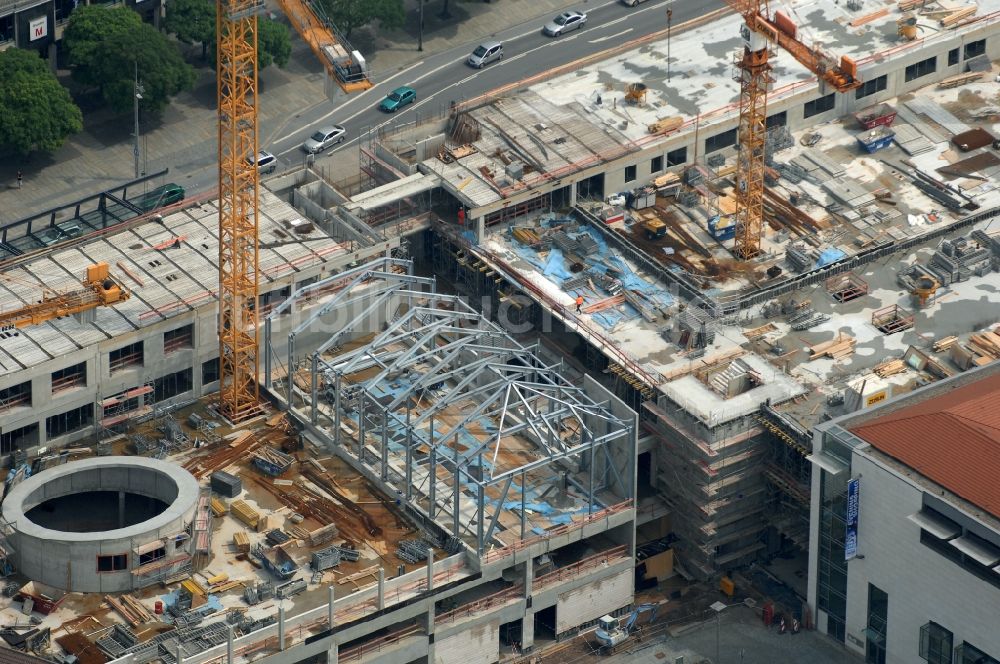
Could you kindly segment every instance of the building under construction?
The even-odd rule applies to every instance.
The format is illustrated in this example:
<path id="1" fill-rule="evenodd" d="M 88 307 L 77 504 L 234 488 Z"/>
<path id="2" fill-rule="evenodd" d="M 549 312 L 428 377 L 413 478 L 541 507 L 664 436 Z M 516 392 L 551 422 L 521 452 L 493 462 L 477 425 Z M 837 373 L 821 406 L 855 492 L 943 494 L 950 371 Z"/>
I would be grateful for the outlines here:
<path id="1" fill-rule="evenodd" d="M 253 660 L 404 662 L 496 662 L 502 648 L 530 649 L 584 630 L 605 613 L 627 613 L 635 600 L 636 554 L 646 539 L 673 557 L 654 577 L 716 578 L 751 562 L 802 554 L 808 542 L 813 426 L 1000 358 L 995 291 L 1000 242 L 989 224 L 1000 211 L 990 98 L 1000 7 L 989 1 L 962 16 L 934 4 L 874 14 L 823 0 L 824 18 L 788 26 L 855 59 L 862 85 L 846 96 L 822 91 L 791 58 L 777 54 L 769 100 L 764 230 L 760 254 L 749 262 L 735 250 L 737 83 L 718 79 L 742 44 L 737 16 L 675 39 L 671 81 L 662 80 L 660 43 L 534 86 L 368 135 L 361 147 L 360 188 L 339 190 L 321 168 L 302 167 L 267 180 L 260 199 L 259 359 L 268 412 L 235 428 L 203 400 L 218 384 L 218 204 L 190 200 L 149 216 L 118 217 L 105 198 L 14 225 L 34 245 L 3 234 L 2 311 L 20 322 L 0 332 L 0 451 L 11 465 L 0 535 L 0 571 L 8 577 L 1 614 L 35 613 L 8 642 L 27 651 L 73 654 L 84 664 Z M 25 522 L 76 496 L 74 464 L 93 456 L 151 456 L 183 468 L 154 493 L 111 460 L 113 480 L 87 489 L 108 494 L 83 536 L 52 520 L 45 534 Z M 873 30 L 894 43 L 883 53 L 870 53 Z M 937 23 L 917 40 L 908 27 Z M 803 619 L 816 607 L 790 606 Z"/>

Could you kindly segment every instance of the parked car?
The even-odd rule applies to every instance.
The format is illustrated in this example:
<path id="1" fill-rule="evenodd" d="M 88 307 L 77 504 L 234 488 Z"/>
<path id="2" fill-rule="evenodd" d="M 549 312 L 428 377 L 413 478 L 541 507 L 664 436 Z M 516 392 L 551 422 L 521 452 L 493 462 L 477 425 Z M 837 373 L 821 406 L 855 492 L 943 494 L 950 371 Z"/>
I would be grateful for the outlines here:
<path id="1" fill-rule="evenodd" d="M 50 226 L 34 236 L 46 247 L 51 246 L 60 242 L 74 238 L 81 234 L 82 228 L 78 222 L 74 221 L 70 221 L 62 224 Z"/>
<path id="2" fill-rule="evenodd" d="M 403 107 L 414 102 L 416 93 L 413 88 L 406 86 L 402 86 L 389 93 L 382 101 L 379 106 L 380 110 L 387 112 L 394 112 Z"/>
<path id="3" fill-rule="evenodd" d="M 639 3 L 646 2 L 646 0 L 621 0 L 622 4 L 632 7 L 636 7 Z"/>
<path id="4" fill-rule="evenodd" d="M 496 61 L 502 60 L 503 56 L 503 46 L 501 42 L 497 41 L 485 42 L 477 47 L 468 58 L 468 64 L 474 67 L 479 68 Z"/>
<path id="5" fill-rule="evenodd" d="M 185 191 L 183 187 L 175 183 L 170 183 L 153 189 L 144 194 L 144 195 L 133 201 L 144 212 L 149 212 L 155 209 L 176 203 L 185 199 Z"/>
<path id="6" fill-rule="evenodd" d="M 311 154 L 315 154 L 323 151 L 332 145 L 341 143 L 344 139 L 346 135 L 346 130 L 343 126 L 337 125 L 331 125 L 322 127 L 312 134 L 301 146 L 304 151 Z"/>
<path id="7" fill-rule="evenodd" d="M 582 12 L 571 10 L 558 15 L 551 21 L 544 26 L 543 32 L 550 36 L 559 36 L 565 33 L 582 27 L 587 22 L 587 15 Z"/>
<path id="8" fill-rule="evenodd" d="M 272 154 L 266 151 L 260 150 L 256 156 L 250 154 L 247 158 L 248 164 L 252 166 L 256 163 L 258 170 L 260 174 L 269 174 L 274 172 L 277 167 L 277 158 Z"/>

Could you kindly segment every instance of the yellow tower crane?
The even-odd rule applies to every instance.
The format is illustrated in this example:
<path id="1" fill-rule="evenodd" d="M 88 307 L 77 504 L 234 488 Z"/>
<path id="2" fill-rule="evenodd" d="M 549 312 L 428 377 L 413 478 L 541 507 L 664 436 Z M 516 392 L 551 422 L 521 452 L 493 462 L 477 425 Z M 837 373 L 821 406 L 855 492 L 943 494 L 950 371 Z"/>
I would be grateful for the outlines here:
<path id="1" fill-rule="evenodd" d="M 744 39 L 744 48 L 737 58 L 735 79 L 740 85 L 739 155 L 736 176 L 736 224 L 734 253 L 741 260 L 750 260 L 759 255 L 763 229 L 763 211 L 767 106 L 767 92 L 770 81 L 770 48 L 773 43 L 790 54 L 824 83 L 841 93 L 858 88 L 862 83 L 858 76 L 856 63 L 845 55 L 838 61 L 815 46 L 810 46 L 799 40 L 794 22 L 783 12 L 777 11 L 772 20 L 767 0 L 725 0 L 728 4 L 742 15 L 744 22 L 741 32 Z"/>
<path id="2" fill-rule="evenodd" d="M 255 161 L 246 158 L 258 154 L 258 88 L 257 17 L 263 10 L 263 0 L 217 0 L 217 57 L 219 204 L 219 291 L 220 411 L 235 423 L 260 413 L 259 390 L 257 312 L 258 293 L 258 222 L 259 176 Z"/>

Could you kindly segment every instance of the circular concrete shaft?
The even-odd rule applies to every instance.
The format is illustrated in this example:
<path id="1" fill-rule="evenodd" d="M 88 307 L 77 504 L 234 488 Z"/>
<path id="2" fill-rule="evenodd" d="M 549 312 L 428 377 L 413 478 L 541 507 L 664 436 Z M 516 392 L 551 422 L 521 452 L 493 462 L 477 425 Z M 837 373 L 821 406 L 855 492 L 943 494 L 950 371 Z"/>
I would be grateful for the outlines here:
<path id="1" fill-rule="evenodd" d="M 173 463 L 148 458 L 111 456 L 86 459 L 51 468 L 23 481 L 9 493 L 2 506 L 3 519 L 13 527 L 11 542 L 19 572 L 31 579 L 61 589 L 83 592 L 115 592 L 132 590 L 160 564 L 189 554 L 190 538 L 189 527 L 194 518 L 199 496 L 199 484 L 191 474 Z"/>

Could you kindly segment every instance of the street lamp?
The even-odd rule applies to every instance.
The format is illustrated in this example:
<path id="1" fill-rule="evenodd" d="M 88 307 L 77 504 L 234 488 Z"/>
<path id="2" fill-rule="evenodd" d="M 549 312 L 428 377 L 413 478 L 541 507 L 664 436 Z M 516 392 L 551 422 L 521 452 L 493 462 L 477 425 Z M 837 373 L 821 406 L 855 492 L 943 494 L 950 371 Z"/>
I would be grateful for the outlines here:
<path id="1" fill-rule="evenodd" d="M 672 9 L 668 8 L 666 12 L 667 14 L 667 82 L 669 83 L 671 78 L 670 63 L 670 43 L 671 31 Z"/>
<path id="2" fill-rule="evenodd" d="M 721 664 L 720 653 L 720 641 L 721 619 L 721 612 L 728 606 L 720 601 L 717 601 L 710 605 L 710 608 L 716 612 L 717 623 L 716 638 L 716 651 L 715 664 Z"/>
<path id="3" fill-rule="evenodd" d="M 140 176 L 140 152 L 139 143 L 140 139 L 139 118 L 139 102 L 142 98 L 142 94 L 144 90 L 143 86 L 139 84 L 138 75 L 137 62 L 136 60 L 134 74 L 134 146 L 133 150 L 134 160 L 134 176 L 137 180 Z"/>

